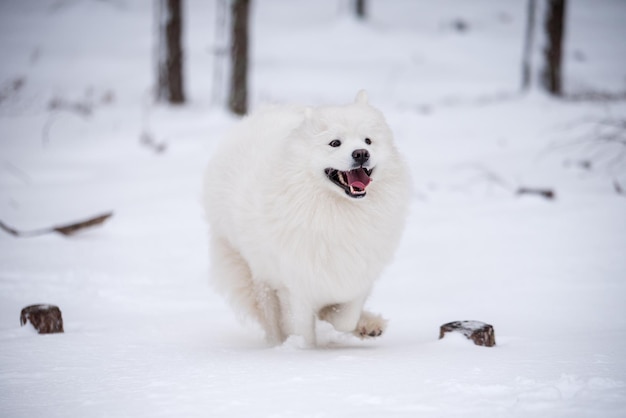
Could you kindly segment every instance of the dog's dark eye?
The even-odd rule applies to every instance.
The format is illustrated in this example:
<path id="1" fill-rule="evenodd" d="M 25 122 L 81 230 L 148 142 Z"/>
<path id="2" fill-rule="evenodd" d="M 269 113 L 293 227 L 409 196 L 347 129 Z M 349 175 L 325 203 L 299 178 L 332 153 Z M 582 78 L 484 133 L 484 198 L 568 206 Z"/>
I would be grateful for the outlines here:
<path id="1" fill-rule="evenodd" d="M 370 145 L 372 142 L 370 138 L 365 138 L 365 143 L 368 145 Z"/>
<path id="2" fill-rule="evenodd" d="M 339 147 L 341 145 L 341 141 L 337 139 L 333 140 L 328 144 L 332 147 Z"/>

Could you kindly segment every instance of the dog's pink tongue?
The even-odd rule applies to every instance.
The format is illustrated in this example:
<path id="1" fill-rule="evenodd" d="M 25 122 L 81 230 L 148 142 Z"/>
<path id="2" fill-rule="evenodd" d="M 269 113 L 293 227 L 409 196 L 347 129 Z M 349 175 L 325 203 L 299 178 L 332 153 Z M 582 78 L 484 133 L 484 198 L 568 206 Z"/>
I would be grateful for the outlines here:
<path id="1" fill-rule="evenodd" d="M 346 173 L 349 186 L 363 190 L 364 190 L 371 181 L 370 177 L 366 173 L 361 167 L 357 169 L 351 170 Z"/>

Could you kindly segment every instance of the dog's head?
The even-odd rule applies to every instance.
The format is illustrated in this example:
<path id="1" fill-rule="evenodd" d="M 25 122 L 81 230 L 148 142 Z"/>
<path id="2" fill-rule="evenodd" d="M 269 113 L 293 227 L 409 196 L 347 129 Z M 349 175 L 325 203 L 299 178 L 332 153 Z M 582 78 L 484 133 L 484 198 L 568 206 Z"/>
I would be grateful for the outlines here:
<path id="1" fill-rule="evenodd" d="M 357 95 L 354 103 L 344 106 L 309 108 L 305 110 L 304 132 L 307 140 L 310 164 L 315 176 L 322 176 L 329 189 L 353 199 L 365 198 L 371 183 L 384 174 L 385 167 L 394 151 L 392 134 L 381 112 L 369 105 L 366 92 L 362 90 Z"/>

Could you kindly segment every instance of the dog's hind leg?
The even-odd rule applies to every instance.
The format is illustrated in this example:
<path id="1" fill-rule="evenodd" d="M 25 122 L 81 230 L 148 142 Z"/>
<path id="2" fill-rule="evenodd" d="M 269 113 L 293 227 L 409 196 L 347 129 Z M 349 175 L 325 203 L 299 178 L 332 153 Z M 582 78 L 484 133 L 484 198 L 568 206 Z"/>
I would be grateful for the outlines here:
<path id="1" fill-rule="evenodd" d="M 254 289 L 256 301 L 256 305 L 258 312 L 258 320 L 264 329 L 268 343 L 273 345 L 277 345 L 285 341 L 286 336 L 283 330 L 282 308 L 277 291 L 261 281 L 254 285 Z"/>
<path id="2" fill-rule="evenodd" d="M 262 283 L 256 283 L 253 279 L 249 266 L 237 250 L 232 247 L 224 237 L 213 237 L 211 244 L 211 273 L 212 281 L 218 292 L 224 294 L 240 317 L 251 317 L 259 323 L 265 332 L 268 342 L 275 344 L 281 343 L 285 338 L 281 326 L 280 304 L 275 291 Z"/>

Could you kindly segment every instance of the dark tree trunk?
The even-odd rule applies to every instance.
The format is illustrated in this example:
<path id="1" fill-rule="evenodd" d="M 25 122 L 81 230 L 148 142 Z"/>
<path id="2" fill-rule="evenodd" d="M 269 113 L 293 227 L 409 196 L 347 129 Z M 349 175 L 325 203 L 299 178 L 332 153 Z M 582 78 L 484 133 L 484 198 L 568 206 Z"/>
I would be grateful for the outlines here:
<path id="1" fill-rule="evenodd" d="M 247 84 L 248 64 L 249 12 L 250 0 L 233 0 L 231 12 L 232 19 L 231 24 L 231 74 L 228 105 L 230 110 L 234 113 L 239 115 L 243 115 L 247 113 Z"/>
<path id="2" fill-rule="evenodd" d="M 526 28 L 523 51 L 522 64 L 522 90 L 527 90 L 531 87 L 532 75 L 532 51 L 535 27 L 535 18 L 536 0 L 528 0 L 527 17 Z"/>
<path id="3" fill-rule="evenodd" d="M 541 82 L 543 86 L 550 94 L 558 96 L 562 94 L 562 60 L 565 8 L 566 10 L 566 0 L 547 0 L 547 5 L 545 25 L 546 41 L 544 52 L 544 66 L 541 75 Z"/>
<path id="4" fill-rule="evenodd" d="M 366 4 L 366 0 L 354 0 L 355 4 L 355 9 L 356 17 L 359 19 L 363 20 L 365 19 L 367 15 Z"/>
<path id="5" fill-rule="evenodd" d="M 182 0 L 158 0 L 158 12 L 157 10 L 159 44 L 158 47 L 158 73 L 157 100 L 162 101 L 167 101 L 173 104 L 180 104 L 185 102 L 185 98 L 183 80 L 183 52 L 181 44 L 182 24 Z"/>
<path id="6" fill-rule="evenodd" d="M 229 34 L 230 30 L 229 23 L 229 0 L 217 0 L 215 11 L 216 16 L 213 55 L 213 65 L 212 96 L 211 101 L 213 105 L 217 105 L 221 108 L 226 106 L 227 102 L 227 83 L 225 79 L 228 73 L 230 56 L 229 52 L 230 46 Z"/>

